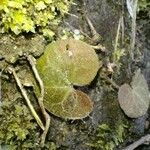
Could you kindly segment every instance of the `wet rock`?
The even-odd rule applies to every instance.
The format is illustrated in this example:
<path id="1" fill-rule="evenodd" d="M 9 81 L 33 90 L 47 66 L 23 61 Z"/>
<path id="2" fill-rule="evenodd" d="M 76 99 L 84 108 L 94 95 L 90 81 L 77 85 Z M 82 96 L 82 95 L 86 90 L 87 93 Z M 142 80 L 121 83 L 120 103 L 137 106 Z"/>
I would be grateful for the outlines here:
<path id="1" fill-rule="evenodd" d="M 111 3 L 106 0 L 83 0 L 81 1 L 75 1 L 79 7 L 80 8 L 76 8 L 76 6 L 73 6 L 71 12 L 71 13 L 76 15 L 80 18 L 77 19 L 76 17 L 68 16 L 64 21 L 64 26 L 72 31 L 76 29 L 82 30 L 82 31 L 90 36 L 91 32 L 90 33 L 89 27 L 86 21 L 85 20 L 85 14 L 87 15 L 93 24 L 93 25 L 97 31 L 101 36 L 102 37 L 102 41 L 99 42 L 101 42 L 109 48 L 112 48 L 112 44 L 111 44 L 115 37 L 119 19 L 120 16 L 119 15 L 121 12 L 117 6 L 116 7 L 112 7 L 114 4 Z"/>
<path id="2" fill-rule="evenodd" d="M 146 120 L 148 116 L 148 114 L 145 114 L 145 115 L 133 120 L 132 124 L 131 122 L 132 127 L 131 132 L 137 134 L 135 135 L 140 135 L 140 136 L 144 134 L 145 130 Z"/>

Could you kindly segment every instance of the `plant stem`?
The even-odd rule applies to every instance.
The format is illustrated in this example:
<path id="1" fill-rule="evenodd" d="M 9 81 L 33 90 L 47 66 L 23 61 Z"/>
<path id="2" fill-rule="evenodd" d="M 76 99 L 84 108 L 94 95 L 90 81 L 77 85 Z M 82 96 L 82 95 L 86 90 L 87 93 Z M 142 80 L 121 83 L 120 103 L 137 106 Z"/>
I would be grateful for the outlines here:
<path id="1" fill-rule="evenodd" d="M 130 55 L 131 59 L 134 60 L 134 51 L 135 45 L 136 31 L 136 13 L 138 0 L 133 0 L 133 12 L 132 25 L 131 41 Z"/>
<path id="2" fill-rule="evenodd" d="M 142 137 L 138 140 L 133 143 L 122 150 L 133 150 L 139 146 L 143 144 L 147 144 L 150 143 L 150 134 L 149 134 L 147 135 L 146 135 Z"/>
<path id="3" fill-rule="evenodd" d="M 43 148 L 45 141 L 45 140 L 50 124 L 50 117 L 48 113 L 46 111 L 43 103 L 44 97 L 44 86 L 43 82 L 40 77 L 35 65 L 36 64 L 35 60 L 33 56 L 29 55 L 27 58 L 31 66 L 36 79 L 40 87 L 41 93 L 39 99 L 38 97 L 38 102 L 41 109 L 43 115 L 45 119 L 46 124 L 45 125 L 45 129 L 41 137 L 41 145 Z"/>
<path id="4" fill-rule="evenodd" d="M 41 128 L 43 130 L 45 130 L 45 128 L 43 124 L 38 115 L 34 109 L 34 108 L 29 99 L 26 92 L 21 83 L 20 80 L 17 75 L 14 69 L 13 68 L 9 68 L 9 71 L 12 72 L 13 75 L 18 86 L 20 90 L 22 95 L 26 101 L 29 108 L 31 112 L 38 124 Z"/>

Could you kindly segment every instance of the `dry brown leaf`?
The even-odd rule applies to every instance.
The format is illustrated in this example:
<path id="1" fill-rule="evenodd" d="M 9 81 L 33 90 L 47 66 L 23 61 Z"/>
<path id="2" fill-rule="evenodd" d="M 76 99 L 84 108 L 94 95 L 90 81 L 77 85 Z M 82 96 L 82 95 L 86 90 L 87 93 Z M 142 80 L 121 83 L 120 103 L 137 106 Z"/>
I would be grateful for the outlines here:
<path id="1" fill-rule="evenodd" d="M 119 102 L 120 106 L 126 115 L 131 118 L 137 118 L 143 115 L 147 112 L 149 105 L 150 100 L 148 86 L 146 81 L 143 75 L 142 75 L 140 70 L 137 70 L 137 71 L 133 77 L 132 81 L 131 86 L 125 83 L 119 88 L 118 97 Z"/>

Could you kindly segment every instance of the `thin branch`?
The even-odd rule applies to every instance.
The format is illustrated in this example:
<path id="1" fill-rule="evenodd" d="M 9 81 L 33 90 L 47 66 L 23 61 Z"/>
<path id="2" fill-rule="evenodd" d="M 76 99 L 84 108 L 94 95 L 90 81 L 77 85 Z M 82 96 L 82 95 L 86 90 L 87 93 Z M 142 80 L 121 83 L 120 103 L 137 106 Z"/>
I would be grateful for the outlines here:
<path id="1" fill-rule="evenodd" d="M 98 34 L 96 30 L 95 29 L 95 28 L 92 23 L 90 19 L 89 19 L 87 15 L 85 15 L 85 18 L 90 28 L 92 35 L 93 36 L 97 35 Z"/>
<path id="2" fill-rule="evenodd" d="M 121 21 L 121 27 L 122 31 L 121 29 L 122 36 L 121 38 L 122 42 L 122 45 L 124 45 L 124 41 L 125 33 L 124 20 L 124 18 L 122 14 Z"/>
<path id="3" fill-rule="evenodd" d="M 46 124 L 45 125 L 45 129 L 41 137 L 41 146 L 44 146 L 45 140 L 50 124 L 50 117 L 48 113 L 46 111 L 43 103 L 44 97 L 44 86 L 43 82 L 40 77 L 35 65 L 36 62 L 35 61 L 34 57 L 30 55 L 27 57 L 27 58 L 31 66 L 36 79 L 38 82 L 40 87 L 41 93 L 40 97 L 38 98 L 38 102 L 41 109 L 43 115 L 45 119 Z"/>
<path id="4" fill-rule="evenodd" d="M 85 18 L 88 24 L 92 34 L 92 39 L 95 41 L 99 41 L 101 38 L 100 34 L 97 32 L 91 21 L 85 13 Z"/>
<path id="5" fill-rule="evenodd" d="M 147 144 L 150 143 L 150 134 L 149 134 L 147 135 L 146 135 L 142 137 L 138 140 L 133 143 L 122 150 L 133 150 L 139 146 L 143 144 Z"/>
<path id="6" fill-rule="evenodd" d="M 133 7 L 132 5 L 133 9 L 133 16 L 132 21 L 132 25 L 131 29 L 132 27 L 131 40 L 131 45 L 130 52 L 130 56 L 133 61 L 134 57 L 134 53 L 133 53 L 135 46 L 136 30 L 136 13 L 138 0 L 133 0 Z"/>
<path id="7" fill-rule="evenodd" d="M 32 114 L 37 122 L 43 131 L 44 129 L 45 131 L 45 128 L 43 124 L 38 115 L 34 109 L 34 108 L 31 103 L 28 97 L 26 92 L 21 83 L 20 80 L 17 75 L 14 69 L 12 68 L 8 68 L 10 73 L 12 73 L 18 86 L 20 90 L 22 95 L 26 101 L 29 108 Z"/>
<path id="8" fill-rule="evenodd" d="M 83 31 L 82 30 L 80 27 L 80 31 L 83 36 L 85 36 L 85 39 L 86 37 L 89 41 L 93 39 L 87 34 Z"/>
<path id="9" fill-rule="evenodd" d="M 114 51 L 116 51 L 118 47 L 119 36 L 120 30 L 122 19 L 121 17 L 120 17 L 118 25 L 117 32 L 116 36 L 115 41 Z"/>
<path id="10" fill-rule="evenodd" d="M 68 12 L 65 12 L 66 14 L 72 16 L 70 17 L 74 17 L 78 19 L 80 18 L 76 15 Z"/>
<path id="11" fill-rule="evenodd" d="M 0 75 L 0 102 L 2 98 L 2 92 L 1 94 L 2 90 L 1 87 L 2 89 L 1 85 L 2 83 L 1 82 L 2 78 L 1 80 L 3 70 L 1 70 Z"/>
<path id="12" fill-rule="evenodd" d="M 91 45 L 92 48 L 96 50 L 101 50 L 102 52 L 106 52 L 106 48 L 100 44 L 96 45 L 94 46 L 95 45 Z"/>
<path id="13" fill-rule="evenodd" d="M 121 16 L 122 16 L 121 19 L 122 17 L 121 21 L 122 19 L 121 23 L 121 27 L 122 31 L 121 29 L 122 37 L 122 45 L 124 45 L 124 43 L 125 31 L 124 18 L 124 9 L 125 11 L 124 4 L 124 0 L 122 0 L 122 8 L 121 13 L 122 11 Z"/>

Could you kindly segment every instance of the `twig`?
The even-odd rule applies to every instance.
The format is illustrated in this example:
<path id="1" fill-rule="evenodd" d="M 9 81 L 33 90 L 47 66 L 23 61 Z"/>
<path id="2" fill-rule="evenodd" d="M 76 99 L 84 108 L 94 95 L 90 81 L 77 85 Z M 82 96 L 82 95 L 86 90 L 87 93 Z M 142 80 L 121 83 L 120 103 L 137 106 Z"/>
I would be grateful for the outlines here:
<path id="1" fill-rule="evenodd" d="M 116 36 L 115 41 L 114 51 L 116 51 L 118 47 L 119 36 L 121 24 L 122 22 L 122 18 L 120 17 L 118 25 L 117 32 Z"/>
<path id="2" fill-rule="evenodd" d="M 90 19 L 89 19 L 87 15 L 85 15 L 85 18 L 88 24 L 92 34 L 93 40 L 97 41 L 98 40 L 101 38 L 100 36 L 95 29 L 95 28 L 92 23 Z"/>
<path id="3" fill-rule="evenodd" d="M 134 53 L 133 52 L 135 47 L 135 43 L 136 31 L 136 13 L 138 0 L 133 0 L 133 7 L 132 5 L 133 9 L 133 16 L 132 21 L 132 25 L 131 29 L 132 27 L 131 40 L 131 45 L 130 52 L 130 56 L 133 61 L 134 57 Z"/>
<path id="4" fill-rule="evenodd" d="M 92 36 L 94 36 L 98 33 L 97 32 L 94 27 L 91 21 L 88 17 L 89 16 L 85 15 L 85 18 L 89 26 L 92 33 Z"/>
<path id="5" fill-rule="evenodd" d="M 138 140 L 133 143 L 122 150 L 133 150 L 139 146 L 143 144 L 147 144 L 150 143 L 150 134 L 149 134 L 147 135 L 146 135 L 142 137 Z"/>
<path id="6" fill-rule="evenodd" d="M 89 41 L 93 39 L 87 34 L 83 31 L 82 30 L 80 27 L 80 31 L 82 35 L 86 37 Z"/>
<path id="7" fill-rule="evenodd" d="M 122 44 L 123 46 L 124 44 L 124 39 L 125 33 L 124 20 L 123 16 L 122 14 L 121 21 L 121 30 L 122 38 L 121 36 Z"/>
<path id="8" fill-rule="evenodd" d="M 101 50 L 102 52 L 106 52 L 106 48 L 100 44 L 96 45 L 94 46 L 95 45 L 91 45 L 92 48 L 96 50 Z"/>
<path id="9" fill-rule="evenodd" d="M 78 19 L 79 17 L 77 15 L 67 12 L 65 12 L 66 14 L 72 16 L 70 17 L 74 17 Z"/>
<path id="10" fill-rule="evenodd" d="M 121 12 L 122 16 L 121 19 L 122 17 L 121 21 L 122 19 L 121 23 L 121 27 L 122 31 L 121 30 L 122 36 L 122 45 L 124 45 L 124 41 L 125 31 L 124 19 L 123 15 L 124 17 L 124 0 L 122 0 L 122 12 L 121 10 L 122 14 Z"/>
<path id="11" fill-rule="evenodd" d="M 1 102 L 2 95 L 1 90 L 2 92 L 1 86 L 2 82 L 1 84 L 1 80 L 3 69 L 0 73 L 0 100 Z"/>
<path id="12" fill-rule="evenodd" d="M 43 115 L 45 119 L 46 124 L 45 125 L 45 129 L 41 137 L 41 145 L 43 148 L 45 141 L 45 140 L 50 124 L 50 117 L 48 113 L 46 111 L 43 103 L 44 97 L 44 87 L 43 82 L 40 77 L 35 65 L 36 62 L 35 61 L 34 57 L 30 55 L 27 57 L 27 58 L 31 66 L 36 79 L 38 82 L 40 87 L 41 93 L 40 97 L 38 98 L 38 102 L 41 109 Z"/>
<path id="13" fill-rule="evenodd" d="M 43 131 L 44 129 L 45 131 L 45 128 L 43 124 L 38 115 L 34 109 L 34 108 L 31 103 L 28 97 L 26 92 L 21 83 L 20 80 L 17 75 L 14 69 L 12 68 L 8 68 L 10 73 L 12 73 L 19 88 L 21 92 L 21 93 L 26 101 L 29 108 L 32 113 L 32 114 L 37 122 Z"/>

